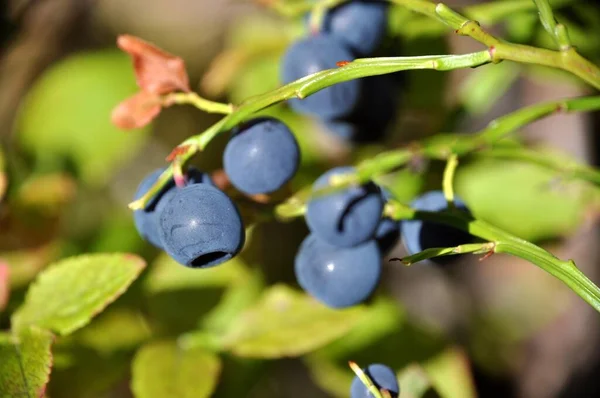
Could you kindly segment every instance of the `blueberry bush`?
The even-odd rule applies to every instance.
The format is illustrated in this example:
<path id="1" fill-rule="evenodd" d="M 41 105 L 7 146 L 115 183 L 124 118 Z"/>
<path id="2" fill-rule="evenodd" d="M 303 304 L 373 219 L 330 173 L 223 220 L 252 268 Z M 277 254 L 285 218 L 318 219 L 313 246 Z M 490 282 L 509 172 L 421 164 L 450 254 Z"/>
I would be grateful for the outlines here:
<path id="1" fill-rule="evenodd" d="M 573 261 L 551 253 L 549 242 L 570 236 L 599 205 L 600 170 L 590 165 L 530 144 L 516 134 L 527 125 L 555 114 L 600 111 L 600 57 L 600 13 L 595 6 L 570 0 L 513 0 L 486 2 L 457 9 L 423 0 L 257 0 L 272 18 L 234 26 L 235 34 L 204 74 L 198 95 L 183 59 L 133 34 L 117 36 L 118 51 L 83 53 L 65 59 L 44 74 L 21 104 L 15 128 L 18 146 L 0 151 L 0 397 L 249 397 L 324 396 L 362 398 L 477 397 L 481 393 L 477 373 L 506 374 L 514 363 L 515 348 L 561 314 L 562 295 L 553 301 L 553 288 L 569 287 L 569 296 L 600 312 L 600 288 Z M 499 256 L 523 260 L 553 276 L 548 289 L 514 288 L 499 314 L 475 313 L 467 322 L 466 340 L 414 317 L 404 297 L 395 294 L 393 271 L 411 265 L 400 274 L 406 277 L 420 268 L 450 278 L 459 268 L 468 274 L 474 257 L 481 268 Z M 105 199 L 129 157 L 142 165 L 150 126 L 186 104 L 212 116 L 213 124 L 175 145 L 160 168 L 145 166 L 133 177 L 122 178 L 120 184 L 132 188 L 128 206 Z M 589 94 L 532 104 L 498 116 L 476 132 L 462 131 L 461 121 L 487 113 L 522 75 L 569 83 Z M 441 100 L 448 91 L 445 72 L 470 69 L 453 106 Z M 301 364 L 303 379 L 287 392 L 280 368 Z M 447 39 L 453 34 L 479 47 L 474 52 L 449 53 Z"/>

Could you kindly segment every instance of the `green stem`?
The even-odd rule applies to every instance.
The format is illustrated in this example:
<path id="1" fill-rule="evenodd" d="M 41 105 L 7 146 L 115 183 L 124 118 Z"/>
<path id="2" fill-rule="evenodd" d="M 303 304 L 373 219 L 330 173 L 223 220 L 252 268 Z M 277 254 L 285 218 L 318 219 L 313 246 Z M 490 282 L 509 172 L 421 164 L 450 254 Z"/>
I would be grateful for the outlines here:
<path id="1" fill-rule="evenodd" d="M 565 25 L 558 24 L 555 18 L 551 7 L 548 0 L 533 0 L 538 10 L 539 16 L 543 26 L 555 41 L 561 51 L 565 51 L 572 47 L 566 30 Z"/>
<path id="2" fill-rule="evenodd" d="M 183 92 L 181 93 L 172 93 L 165 96 L 163 101 L 166 106 L 169 106 L 173 104 L 189 104 L 199 109 L 209 113 L 229 114 L 233 112 L 233 104 L 227 104 L 211 101 L 201 97 L 196 92 Z"/>
<path id="3" fill-rule="evenodd" d="M 285 100 L 296 97 L 301 99 L 327 87 L 338 83 L 363 77 L 378 75 L 414 69 L 448 70 L 478 66 L 489 62 L 491 58 L 489 51 L 481 51 L 474 53 L 459 55 L 449 55 L 358 59 L 338 68 L 321 71 L 285 85 L 273 91 L 247 99 L 216 123 L 200 135 L 192 136 L 178 146 L 184 150 L 178 155 L 179 161 L 183 164 L 199 151 L 204 149 L 209 142 L 217 135 L 232 128 L 251 115 L 263 109 Z M 173 176 L 172 167 L 168 167 L 156 183 L 140 198 L 129 205 L 131 209 L 135 210 L 144 208 L 148 202 Z"/>
<path id="4" fill-rule="evenodd" d="M 536 265 L 557 278 L 567 285 L 577 294 L 600 313 L 600 288 L 597 286 L 582 273 L 571 260 L 564 261 L 557 258 L 545 250 L 481 220 L 470 218 L 463 213 L 450 210 L 442 212 L 428 212 L 411 209 L 397 202 L 391 201 L 387 204 L 394 210 L 387 214 L 396 219 L 417 219 L 449 225 L 468 232 L 472 235 L 492 243 L 494 247 L 494 253 L 503 253 L 522 258 Z"/>
<path id="5" fill-rule="evenodd" d="M 417 262 L 437 257 L 452 255 L 465 254 L 470 253 L 477 254 L 493 252 L 496 245 L 492 242 L 488 242 L 486 243 L 481 243 L 465 244 L 454 247 L 446 248 L 429 248 L 410 256 L 405 257 L 399 260 L 406 265 L 411 265 Z"/>

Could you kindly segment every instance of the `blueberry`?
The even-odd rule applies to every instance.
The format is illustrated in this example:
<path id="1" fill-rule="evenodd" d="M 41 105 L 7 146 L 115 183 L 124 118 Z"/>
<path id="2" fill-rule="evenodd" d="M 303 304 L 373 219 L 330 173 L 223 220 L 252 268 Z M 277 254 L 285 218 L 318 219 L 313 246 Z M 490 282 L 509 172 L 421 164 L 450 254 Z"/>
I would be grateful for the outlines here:
<path id="1" fill-rule="evenodd" d="M 328 35 L 316 35 L 299 40 L 290 46 L 283 56 L 281 70 L 281 78 L 284 83 L 289 83 L 309 75 L 326 69 L 337 68 L 336 63 L 340 61 L 352 61 L 354 57 L 341 41 Z M 350 114 L 356 108 L 361 96 L 361 82 L 355 79 L 334 85 L 319 91 L 303 99 L 291 99 L 287 102 L 296 112 L 314 115 L 323 118 L 330 119 L 342 117 Z"/>
<path id="2" fill-rule="evenodd" d="M 396 375 L 390 367 L 382 364 L 372 364 L 363 370 L 377 388 L 382 389 L 386 389 L 390 394 L 392 398 L 398 398 L 400 389 Z M 370 393 L 367 388 L 357 376 L 355 376 L 351 385 L 351 398 L 374 398 L 373 394 Z"/>
<path id="3" fill-rule="evenodd" d="M 375 241 L 371 240 L 351 248 L 342 248 L 330 245 L 311 233 L 302 243 L 296 256 L 295 263 L 295 273 L 298 283 L 305 291 L 324 304 L 333 308 L 343 308 L 359 304 L 368 298 L 376 288 L 381 274 L 381 254 Z"/>
<path id="4" fill-rule="evenodd" d="M 247 194 L 264 194 L 273 192 L 279 189 L 293 177 L 298 168 L 300 160 L 300 152 L 298 144 L 293 134 L 287 126 L 276 118 L 257 118 L 243 124 L 234 130 L 232 136 L 225 149 L 223 161 L 225 171 L 233 185 L 239 190 Z"/>
<path id="5" fill-rule="evenodd" d="M 471 235 L 463 231 L 447 225 L 430 222 L 426 222 L 419 220 L 408 220 L 402 222 L 402 240 L 409 255 L 415 254 L 429 248 L 452 247 L 463 244 L 470 243 L 473 239 Z M 411 207 L 417 210 L 436 212 L 447 209 L 447 202 L 442 191 L 431 191 L 422 195 L 411 202 Z M 454 203 L 457 208 L 468 213 L 467 205 L 459 198 L 455 197 Z M 438 257 L 430 260 L 431 262 L 442 264 L 452 260 L 452 257 Z"/>
<path id="6" fill-rule="evenodd" d="M 383 255 L 387 255 L 396 244 L 400 237 L 401 223 L 388 217 L 383 217 L 380 222 L 375 234 L 375 238 Z M 382 194 L 384 202 L 394 197 L 386 188 L 381 188 Z"/>
<path id="7" fill-rule="evenodd" d="M 381 139 L 384 135 L 388 127 L 395 117 L 399 101 L 398 90 L 398 86 L 390 75 L 380 75 L 360 79 L 363 87 L 364 94 L 354 112 L 348 116 L 341 118 L 325 121 L 325 126 L 329 132 L 341 138 L 345 141 L 356 143 L 362 143 L 375 142 Z"/>
<path id="8" fill-rule="evenodd" d="M 331 10 L 326 16 L 323 22 L 322 31 L 342 40 L 352 51 L 362 56 L 372 54 L 380 45 L 385 35 L 387 26 L 387 3 L 378 1 L 358 1 L 356 0 L 347 2 Z"/>
<path id="9" fill-rule="evenodd" d="M 141 237 L 156 247 L 162 249 L 162 245 L 158 228 L 158 221 L 159 215 L 165 205 L 174 194 L 177 189 L 172 179 L 147 205 L 144 210 L 136 210 L 134 213 L 134 222 L 137 230 Z M 138 187 L 134 196 L 134 200 L 139 198 L 144 195 L 158 179 L 165 169 L 160 167 L 145 177 Z M 186 179 L 188 184 L 195 184 L 202 183 L 214 185 L 209 175 L 191 166 L 186 173 Z"/>
<path id="10" fill-rule="evenodd" d="M 373 237 L 379 225 L 383 208 L 383 202 L 380 189 L 374 183 L 370 182 L 360 186 L 354 186 L 310 200 L 308 204 L 305 217 L 310 230 L 319 238 L 330 244 L 342 247 L 350 247 L 365 242 Z M 327 172 L 318 178 L 313 185 L 313 191 L 329 186 L 329 179 L 334 175 L 341 175 L 355 172 L 354 167 L 338 167 Z"/>
<path id="11" fill-rule="evenodd" d="M 160 227 L 161 239 L 165 251 L 178 262 L 189 267 L 198 268 L 210 267 L 222 263 L 235 256 L 242 249 L 245 239 L 244 226 L 238 209 L 228 196 L 216 188 L 205 184 L 194 184 L 177 190 L 175 194 L 165 206 L 160 215 Z"/>

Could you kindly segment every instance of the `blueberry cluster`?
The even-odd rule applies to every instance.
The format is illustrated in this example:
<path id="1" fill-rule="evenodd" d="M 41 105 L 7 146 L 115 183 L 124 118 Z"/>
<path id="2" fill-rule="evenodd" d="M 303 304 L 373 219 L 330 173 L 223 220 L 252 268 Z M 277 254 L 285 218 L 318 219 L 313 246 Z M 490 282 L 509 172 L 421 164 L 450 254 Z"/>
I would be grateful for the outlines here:
<path id="1" fill-rule="evenodd" d="M 382 257 L 388 253 L 402 236 L 406 248 L 409 256 L 428 248 L 456 246 L 471 241 L 470 235 L 450 227 L 434 223 L 417 220 L 398 222 L 382 216 L 382 212 L 385 202 L 390 199 L 390 193 L 371 182 L 361 186 L 347 188 L 335 193 L 315 198 L 309 202 L 305 217 L 311 233 L 301 244 L 295 260 L 295 272 L 297 280 L 301 287 L 319 301 L 333 308 L 344 308 L 358 304 L 366 300 L 377 287 L 382 271 Z M 410 204 L 414 209 L 426 211 L 443 211 L 448 206 L 442 191 L 432 191 L 420 196 Z M 355 171 L 350 167 L 339 167 L 324 174 L 314 183 L 313 190 L 325 188 L 333 175 L 343 175 Z M 455 203 L 458 208 L 469 211 L 459 198 Z M 444 258 L 436 258 L 432 262 L 445 263 Z"/>
<path id="2" fill-rule="evenodd" d="M 301 244 L 295 260 L 295 272 L 297 280 L 301 287 L 318 300 L 333 308 L 342 308 L 355 305 L 367 299 L 377 287 L 382 269 L 382 257 L 394 246 L 400 235 L 400 223 L 382 217 L 384 202 L 390 196 L 374 183 L 370 182 L 361 186 L 352 187 L 327 195 L 315 198 L 308 203 L 305 218 L 311 233 Z M 327 186 L 332 176 L 353 173 L 353 167 L 340 167 L 328 171 L 316 180 L 313 186 L 314 192 Z"/>
<path id="3" fill-rule="evenodd" d="M 387 23 L 387 2 L 358 0 L 344 3 L 328 12 L 323 21 L 320 32 L 297 41 L 288 48 L 282 59 L 281 78 L 284 83 L 289 83 L 320 71 L 337 67 L 337 63 L 371 55 L 379 48 L 385 35 Z M 287 102 L 297 112 L 318 117 L 323 121 L 328 131 L 350 142 L 374 141 L 380 138 L 394 116 L 397 103 L 395 80 L 389 75 L 382 75 L 347 81 L 324 89 L 304 99 L 292 99 Z"/>
<path id="4" fill-rule="evenodd" d="M 209 175 L 190 166 L 185 175 L 186 185 L 178 188 L 172 180 L 143 209 L 134 212 L 135 226 L 142 237 L 155 246 L 164 250 L 179 263 L 194 268 L 210 267 L 226 261 L 239 253 L 245 243 L 245 228 L 237 206 L 227 195 L 216 187 Z M 296 172 L 300 161 L 300 151 L 294 135 L 285 124 L 275 118 L 256 118 L 240 125 L 233 130 L 224 153 L 224 169 L 232 185 L 241 192 L 248 194 L 268 194 L 278 190 L 292 178 Z M 158 169 L 146 177 L 139 186 L 134 199 L 139 199 L 158 179 L 164 169 Z"/>
<path id="5" fill-rule="evenodd" d="M 392 398 L 398 398 L 400 389 L 396 375 L 390 367 L 382 364 L 372 364 L 362 370 L 370 379 L 376 387 L 380 390 L 384 389 L 387 390 Z M 355 376 L 351 385 L 351 398 L 374 398 L 373 395 L 359 378 Z"/>

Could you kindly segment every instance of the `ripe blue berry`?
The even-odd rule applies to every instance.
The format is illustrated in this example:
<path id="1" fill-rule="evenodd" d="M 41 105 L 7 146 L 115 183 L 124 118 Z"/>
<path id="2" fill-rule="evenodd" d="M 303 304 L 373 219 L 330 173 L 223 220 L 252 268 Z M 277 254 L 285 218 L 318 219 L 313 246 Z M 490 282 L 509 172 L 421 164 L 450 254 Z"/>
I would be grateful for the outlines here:
<path id="1" fill-rule="evenodd" d="M 285 84 L 326 69 L 337 68 L 336 63 L 340 61 L 350 61 L 355 58 L 352 54 L 339 40 L 328 35 L 318 35 L 304 38 L 291 45 L 283 56 L 281 70 L 281 79 Z M 303 99 L 292 99 L 287 102 L 295 110 L 300 113 L 310 114 L 328 119 L 339 118 L 350 114 L 357 107 L 361 94 L 361 83 L 357 80 L 352 80 L 330 86 Z"/>
<path id="2" fill-rule="evenodd" d="M 298 144 L 293 134 L 287 126 L 277 119 L 267 117 L 254 119 L 241 125 L 232 132 L 232 136 L 225 149 L 223 161 L 225 171 L 233 185 L 239 190 L 247 194 L 264 194 L 276 191 L 291 179 L 297 171 L 300 160 L 300 152 Z"/>
<path id="3" fill-rule="evenodd" d="M 390 75 L 379 75 L 360 79 L 363 86 L 363 95 L 355 111 L 350 115 L 344 118 L 326 121 L 325 125 L 330 133 L 339 137 L 348 142 L 357 143 L 375 142 L 381 139 L 395 116 L 399 102 L 398 85 Z"/>
<path id="4" fill-rule="evenodd" d="M 296 256 L 295 263 L 295 273 L 298 283 L 305 291 L 324 304 L 333 308 L 343 308 L 359 304 L 368 298 L 376 288 L 381 274 L 381 254 L 375 241 L 371 240 L 350 248 L 342 248 L 330 245 L 311 233 L 302 243 Z"/>
<path id="5" fill-rule="evenodd" d="M 419 220 L 408 220 L 402 222 L 402 240 L 409 255 L 415 254 L 429 248 L 452 247 L 463 244 L 470 243 L 472 239 L 471 235 L 463 231 L 447 225 L 430 222 L 426 222 Z M 436 212 L 447 209 L 447 203 L 442 191 L 431 191 L 422 195 L 411 202 L 411 207 L 417 210 Z M 466 205 L 461 199 L 455 197 L 454 201 L 457 208 L 463 211 L 468 212 Z M 442 264 L 452 260 L 452 257 L 438 257 L 428 260 L 435 263 Z"/>
<path id="6" fill-rule="evenodd" d="M 383 217 L 380 222 L 375 235 L 375 238 L 383 255 L 387 255 L 396 244 L 400 237 L 401 223 L 388 217 Z M 392 198 L 393 197 L 387 189 L 381 188 L 382 194 L 384 202 Z"/>
<path id="7" fill-rule="evenodd" d="M 349 48 L 357 54 L 362 56 L 372 54 L 379 46 L 386 32 L 387 24 L 387 3 L 378 1 L 364 1 L 357 0 L 347 2 L 331 10 L 326 16 L 322 27 L 322 31 L 342 40 Z"/>
<path id="8" fill-rule="evenodd" d="M 236 206 L 228 196 L 216 188 L 205 184 L 195 184 L 177 190 L 175 194 L 165 206 L 160 215 L 160 227 L 161 239 L 165 251 L 178 262 L 189 267 L 198 268 L 210 267 L 222 263 L 235 256 L 242 249 L 245 239 L 245 234 L 243 222 Z"/>
<path id="9" fill-rule="evenodd" d="M 162 244 L 160 238 L 158 222 L 159 215 L 164 206 L 175 193 L 177 189 L 172 179 L 147 205 L 144 210 L 136 210 L 134 213 L 134 222 L 137 230 L 141 237 L 156 247 L 162 249 Z M 158 179 L 165 169 L 161 168 L 155 170 L 150 174 L 140 183 L 134 196 L 134 199 L 138 199 L 145 194 Z M 209 175 L 191 166 L 186 173 L 186 179 L 188 184 L 197 184 L 202 183 L 215 185 Z"/>
<path id="10" fill-rule="evenodd" d="M 370 182 L 363 185 L 350 187 L 337 192 L 312 199 L 307 205 L 306 220 L 311 232 L 324 241 L 332 245 L 343 247 L 351 247 L 367 241 L 373 237 L 379 225 L 383 208 L 383 202 L 380 189 L 374 184 Z M 313 191 L 328 187 L 330 178 L 334 175 L 341 175 L 351 173 L 355 171 L 353 167 L 339 167 L 328 171 L 317 179 L 313 186 Z"/>
<path id="11" fill-rule="evenodd" d="M 390 394 L 392 398 L 398 398 L 400 389 L 396 375 L 391 368 L 382 364 L 372 364 L 363 370 L 377 388 L 387 390 Z M 351 385 L 351 398 L 374 398 L 373 394 L 370 393 L 367 388 L 357 376 L 355 376 Z"/>

